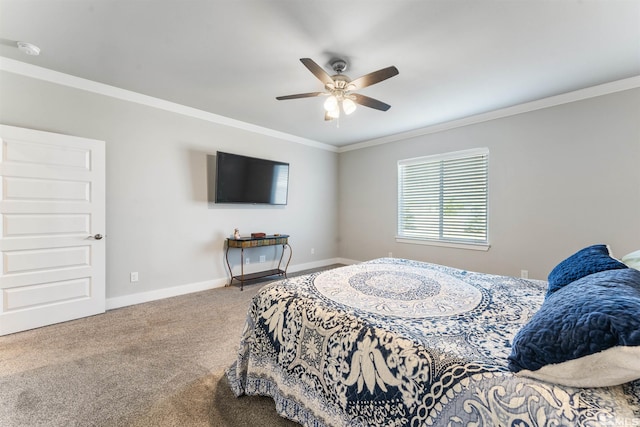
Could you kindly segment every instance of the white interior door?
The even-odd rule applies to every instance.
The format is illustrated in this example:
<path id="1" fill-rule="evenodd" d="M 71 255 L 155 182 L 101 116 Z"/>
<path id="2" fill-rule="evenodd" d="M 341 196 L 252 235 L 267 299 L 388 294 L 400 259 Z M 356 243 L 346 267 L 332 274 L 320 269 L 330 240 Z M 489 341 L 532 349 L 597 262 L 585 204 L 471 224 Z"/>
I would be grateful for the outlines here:
<path id="1" fill-rule="evenodd" d="M 100 313 L 105 311 L 105 217 L 105 142 L 58 134 L 0 125 L 0 254 L 0 336 L 20 331 Z"/>

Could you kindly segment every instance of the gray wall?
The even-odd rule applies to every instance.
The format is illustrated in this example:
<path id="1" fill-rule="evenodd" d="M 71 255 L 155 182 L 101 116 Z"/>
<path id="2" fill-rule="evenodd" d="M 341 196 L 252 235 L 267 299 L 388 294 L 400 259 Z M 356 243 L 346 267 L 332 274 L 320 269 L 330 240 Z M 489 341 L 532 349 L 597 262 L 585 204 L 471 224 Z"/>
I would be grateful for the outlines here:
<path id="1" fill-rule="evenodd" d="M 0 72 L 0 123 L 97 139 L 106 141 L 107 165 L 107 298 L 114 298 L 200 283 L 219 283 L 227 277 L 224 261 L 223 241 L 238 226 L 244 235 L 254 231 L 290 234 L 293 251 L 292 270 L 317 266 L 342 258 L 360 261 L 383 256 L 406 257 L 490 273 L 519 275 L 521 269 L 529 270 L 530 277 L 543 279 L 558 261 L 587 244 L 608 243 L 619 257 L 640 247 L 640 88 L 359 150 L 336 153 L 5 72 Z M 398 159 L 485 146 L 490 149 L 490 250 L 485 252 L 439 247 L 395 243 Z M 207 202 L 206 156 L 219 150 L 284 161 L 291 163 L 289 203 L 286 207 L 242 207 L 214 205 Z M 252 254 L 253 262 L 262 253 L 269 259 L 276 255 L 272 247 Z M 140 272 L 140 283 L 129 284 L 130 271 Z M 250 269 L 265 267 L 254 263 Z"/>
<path id="2" fill-rule="evenodd" d="M 528 270 L 531 278 L 545 279 L 551 268 L 566 256 L 589 244 L 607 243 L 618 257 L 640 248 L 640 89 L 634 89 L 396 142 L 342 153 L 339 160 L 339 240 L 340 256 L 359 261 L 388 255 L 416 259 L 484 272 L 519 276 L 522 269 Z M 489 183 L 489 235 L 491 247 L 487 252 L 431 246 L 396 243 L 397 160 L 464 149 L 487 146 L 490 150 Z"/>
<path id="3" fill-rule="evenodd" d="M 291 235 L 290 242 L 293 249 L 292 269 L 322 265 L 337 257 L 337 153 L 286 141 L 145 106 L 5 72 L 0 72 L 0 120 L 3 124 L 78 136 L 106 141 L 106 189 L 107 299 L 203 282 L 219 285 L 227 276 L 223 247 L 225 240 L 237 226 L 243 235 L 256 231 Z M 207 154 L 214 154 L 217 150 L 290 162 L 289 204 L 285 207 L 234 206 L 209 204 L 207 200 Z M 254 270 L 272 266 L 276 250 L 272 247 L 251 254 L 252 261 L 257 261 L 260 253 L 266 256 L 267 264 L 249 266 Z M 129 274 L 138 271 L 141 279 L 138 283 L 129 283 Z M 238 262 L 237 250 L 231 260 Z"/>

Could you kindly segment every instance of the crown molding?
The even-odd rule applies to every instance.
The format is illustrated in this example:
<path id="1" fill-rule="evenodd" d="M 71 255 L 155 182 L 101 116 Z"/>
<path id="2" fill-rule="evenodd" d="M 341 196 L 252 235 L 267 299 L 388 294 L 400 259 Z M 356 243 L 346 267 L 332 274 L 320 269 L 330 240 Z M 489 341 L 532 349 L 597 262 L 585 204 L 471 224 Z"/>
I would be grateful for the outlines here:
<path id="1" fill-rule="evenodd" d="M 332 152 L 337 152 L 337 147 L 327 144 L 244 122 L 165 100 L 145 95 L 124 89 L 71 75 L 0 56 L 0 70 L 37 79 L 122 100 L 202 120 L 251 132 Z"/>
<path id="2" fill-rule="evenodd" d="M 628 78 L 578 90 L 525 103 L 459 119 L 433 125 L 414 130 L 341 147 L 337 150 L 340 153 L 361 149 L 440 132 L 470 125 L 489 121 L 574 102 L 640 87 L 640 75 Z"/>
<path id="3" fill-rule="evenodd" d="M 163 110 L 251 132 L 328 151 L 340 153 L 376 146 L 426 135 L 542 109 L 640 87 L 640 75 L 575 91 L 467 117 L 367 141 L 339 147 L 244 122 L 172 102 L 67 74 L 0 56 L 0 70 L 86 91 Z"/>

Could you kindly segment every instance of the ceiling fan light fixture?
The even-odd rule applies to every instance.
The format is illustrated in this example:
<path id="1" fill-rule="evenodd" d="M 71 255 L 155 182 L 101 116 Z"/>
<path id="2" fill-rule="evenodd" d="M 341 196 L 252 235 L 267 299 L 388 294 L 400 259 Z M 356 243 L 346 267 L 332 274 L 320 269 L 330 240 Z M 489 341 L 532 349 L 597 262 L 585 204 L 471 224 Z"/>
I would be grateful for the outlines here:
<path id="1" fill-rule="evenodd" d="M 332 118 L 334 119 L 339 118 L 340 114 L 340 110 L 338 105 L 336 104 L 335 108 L 330 110 L 327 110 L 327 115 Z"/>
<path id="2" fill-rule="evenodd" d="M 342 102 L 342 108 L 346 115 L 350 115 L 351 114 L 356 110 L 356 106 L 355 102 L 348 98 L 345 98 Z"/>
<path id="3" fill-rule="evenodd" d="M 328 112 L 338 109 L 338 101 L 336 97 L 337 96 L 331 95 L 325 100 L 324 105 L 324 109 Z"/>

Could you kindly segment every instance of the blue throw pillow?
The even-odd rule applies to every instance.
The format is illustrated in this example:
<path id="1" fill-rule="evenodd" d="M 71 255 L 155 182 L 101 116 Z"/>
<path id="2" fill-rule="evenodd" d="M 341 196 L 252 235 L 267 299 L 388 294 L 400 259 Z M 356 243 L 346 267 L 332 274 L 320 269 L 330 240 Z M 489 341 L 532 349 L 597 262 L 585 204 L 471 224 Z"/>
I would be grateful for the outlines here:
<path id="1" fill-rule="evenodd" d="M 602 244 L 587 247 L 577 252 L 561 262 L 552 270 L 548 277 L 548 288 L 546 297 L 572 282 L 585 276 L 599 272 L 608 270 L 628 268 L 625 264 L 611 257 L 607 246 Z"/>
<path id="2" fill-rule="evenodd" d="M 564 385 L 580 387 L 594 387 L 615 385 L 640 379 L 640 271 L 628 268 L 604 271 L 586 276 L 565 286 L 547 298 L 540 309 L 514 337 L 509 362 L 509 369 L 522 375 Z"/>

